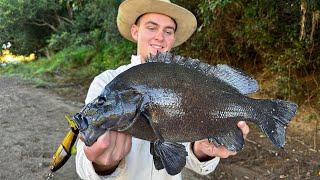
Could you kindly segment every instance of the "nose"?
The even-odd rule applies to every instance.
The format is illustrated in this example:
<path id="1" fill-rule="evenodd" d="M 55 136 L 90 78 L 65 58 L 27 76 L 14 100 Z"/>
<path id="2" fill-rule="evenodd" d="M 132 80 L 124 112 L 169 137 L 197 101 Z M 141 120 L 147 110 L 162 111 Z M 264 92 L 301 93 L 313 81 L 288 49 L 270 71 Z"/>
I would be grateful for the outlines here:
<path id="1" fill-rule="evenodd" d="M 159 41 L 163 41 L 164 37 L 164 33 L 160 30 L 156 33 L 155 38 L 155 39 Z"/>

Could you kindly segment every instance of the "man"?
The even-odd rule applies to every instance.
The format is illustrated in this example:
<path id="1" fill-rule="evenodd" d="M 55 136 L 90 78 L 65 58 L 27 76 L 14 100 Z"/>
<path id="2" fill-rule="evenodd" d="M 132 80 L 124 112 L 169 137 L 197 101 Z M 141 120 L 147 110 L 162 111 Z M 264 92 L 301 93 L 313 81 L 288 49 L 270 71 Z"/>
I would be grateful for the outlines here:
<path id="1" fill-rule="evenodd" d="M 137 56 L 132 56 L 130 64 L 122 66 L 114 70 L 107 70 L 96 77 L 92 83 L 87 94 L 86 103 L 88 103 L 99 95 L 105 86 L 115 77 L 122 72 L 134 66 L 145 62 L 145 58 L 150 54 L 156 54 L 158 51 L 163 52 L 170 51 L 172 47 L 176 47 L 186 41 L 196 29 L 196 18 L 192 13 L 185 9 L 172 3 L 168 0 L 126 0 L 119 6 L 117 21 L 118 28 L 121 34 L 126 38 L 137 43 Z M 164 170 L 157 171 L 153 164 L 153 158 L 150 152 L 150 142 L 134 138 L 127 134 L 111 131 L 104 134 L 90 147 L 85 146 L 83 142 L 79 141 L 77 145 L 78 152 L 76 158 L 76 165 L 79 176 L 84 179 L 169 179 L 181 179 L 181 174 L 171 176 Z M 226 158 L 237 153 L 227 150 L 224 146 L 216 147 L 206 139 L 204 140 L 184 144 L 188 153 L 186 167 L 191 169 L 196 172 L 204 175 L 213 172 L 221 158 Z M 243 122 L 237 124 L 245 136 L 249 133 L 249 127 Z"/>

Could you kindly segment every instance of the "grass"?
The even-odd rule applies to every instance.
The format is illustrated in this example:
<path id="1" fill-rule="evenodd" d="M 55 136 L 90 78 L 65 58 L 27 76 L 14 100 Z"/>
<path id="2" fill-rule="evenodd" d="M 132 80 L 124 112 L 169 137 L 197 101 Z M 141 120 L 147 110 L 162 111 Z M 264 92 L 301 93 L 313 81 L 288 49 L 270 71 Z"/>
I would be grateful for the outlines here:
<path id="1" fill-rule="evenodd" d="M 50 58 L 43 57 L 29 63 L 11 64 L 0 68 L 0 74 L 10 75 L 17 75 L 26 79 L 32 80 L 40 86 L 44 86 L 51 83 L 64 84 L 75 84 L 80 83 L 88 86 L 93 77 L 107 69 L 113 69 L 119 66 L 130 62 L 130 57 L 133 51 L 134 47 L 132 43 L 125 42 L 104 44 L 100 49 L 92 46 L 83 46 L 75 48 L 68 48 L 58 52 Z"/>

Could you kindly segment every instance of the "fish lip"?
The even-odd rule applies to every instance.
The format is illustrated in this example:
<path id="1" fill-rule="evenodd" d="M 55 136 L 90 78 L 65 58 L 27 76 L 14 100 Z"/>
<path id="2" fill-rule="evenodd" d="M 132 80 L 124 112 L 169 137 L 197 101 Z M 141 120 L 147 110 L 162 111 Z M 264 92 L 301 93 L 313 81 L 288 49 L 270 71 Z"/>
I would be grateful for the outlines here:
<path id="1" fill-rule="evenodd" d="M 76 124 L 79 130 L 82 131 L 88 128 L 88 121 L 86 117 L 82 115 L 81 111 L 80 113 L 76 113 L 72 118 Z"/>
<path id="2" fill-rule="evenodd" d="M 75 122 L 76 123 L 80 133 L 79 134 L 79 139 L 83 141 L 84 142 L 86 146 L 90 146 L 96 141 L 97 137 L 97 135 L 93 132 L 91 128 L 89 127 L 87 118 L 82 114 L 84 113 L 76 113 L 72 118 Z"/>

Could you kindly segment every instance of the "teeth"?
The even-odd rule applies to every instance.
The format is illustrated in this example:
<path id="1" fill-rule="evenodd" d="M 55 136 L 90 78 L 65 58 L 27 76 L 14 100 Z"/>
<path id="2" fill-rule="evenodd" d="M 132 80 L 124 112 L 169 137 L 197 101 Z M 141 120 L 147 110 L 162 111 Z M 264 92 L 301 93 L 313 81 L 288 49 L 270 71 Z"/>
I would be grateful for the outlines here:
<path id="1" fill-rule="evenodd" d="M 162 49 L 162 46 L 154 45 L 150 45 L 153 47 L 157 49 Z"/>

